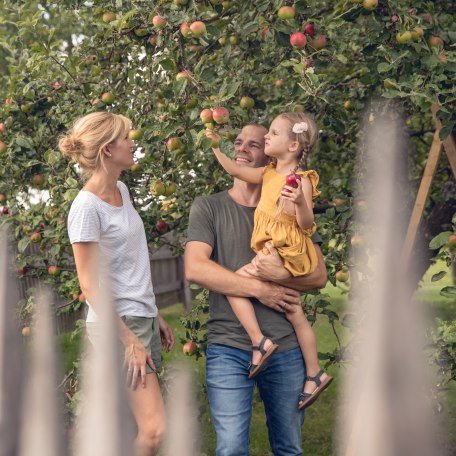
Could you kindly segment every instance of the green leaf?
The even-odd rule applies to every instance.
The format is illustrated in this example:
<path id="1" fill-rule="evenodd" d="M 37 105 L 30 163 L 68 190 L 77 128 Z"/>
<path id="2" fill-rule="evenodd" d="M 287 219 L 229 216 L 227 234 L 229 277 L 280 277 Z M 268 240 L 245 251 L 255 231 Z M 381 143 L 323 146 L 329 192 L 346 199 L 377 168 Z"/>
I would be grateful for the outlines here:
<path id="1" fill-rule="evenodd" d="M 456 296 L 456 286 L 446 286 L 448 287 L 444 287 L 440 292 L 441 295 L 445 297 L 451 298 L 455 298 Z"/>
<path id="2" fill-rule="evenodd" d="M 446 271 L 440 271 L 432 276 L 431 281 L 432 282 L 438 281 L 439 280 L 444 277 L 447 273 Z"/>
<path id="3" fill-rule="evenodd" d="M 443 126 L 439 133 L 439 137 L 442 141 L 446 139 L 453 131 L 455 126 L 455 123 L 450 123 L 450 124 Z"/>
<path id="4" fill-rule="evenodd" d="M 389 64 L 385 62 L 382 62 L 377 65 L 377 70 L 379 73 L 383 73 L 389 71 L 391 67 L 390 64 Z"/>
<path id="5" fill-rule="evenodd" d="M 429 244 L 429 248 L 432 250 L 440 249 L 443 245 L 447 244 L 449 236 L 453 233 L 449 231 L 447 231 L 439 234 L 432 239 Z"/>
<path id="6" fill-rule="evenodd" d="M 28 246 L 30 242 L 30 240 L 27 236 L 27 238 L 23 238 L 19 240 L 18 245 L 18 249 L 19 253 L 23 253 Z"/>

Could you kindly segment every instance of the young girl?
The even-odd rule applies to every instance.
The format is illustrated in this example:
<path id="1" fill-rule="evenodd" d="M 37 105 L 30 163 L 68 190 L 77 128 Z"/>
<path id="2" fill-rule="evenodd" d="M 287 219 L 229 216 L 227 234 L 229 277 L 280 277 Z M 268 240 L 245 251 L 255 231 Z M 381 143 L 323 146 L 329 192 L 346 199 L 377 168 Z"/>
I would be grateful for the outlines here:
<path id="1" fill-rule="evenodd" d="M 267 167 L 255 168 L 240 166 L 217 149 L 213 149 L 218 160 L 225 170 L 234 177 L 250 183 L 262 183 L 261 199 L 255 212 L 254 223 L 251 245 L 254 251 L 268 253 L 264 246 L 269 240 L 278 251 L 283 261 L 283 266 L 291 276 L 308 275 L 316 269 L 317 259 L 314 247 L 310 238 L 316 229 L 311 201 L 319 195 L 317 188 L 319 177 L 315 170 L 304 170 L 310 152 L 318 137 L 318 132 L 315 122 L 307 114 L 300 112 L 283 113 L 274 119 L 265 138 L 265 154 L 271 158 L 271 163 Z M 311 405 L 331 382 L 333 378 L 319 368 L 315 336 L 300 305 L 296 312 L 285 313 L 294 328 L 306 365 L 307 375 L 303 393 L 299 396 L 299 408 L 303 409 Z M 252 341 L 253 352 L 249 378 L 252 378 L 262 370 L 270 357 L 279 346 L 264 336 L 258 324 L 252 304 L 248 298 L 227 296 L 231 307 Z M 250 263 L 236 272 L 242 275 L 252 276 L 253 272 Z"/>

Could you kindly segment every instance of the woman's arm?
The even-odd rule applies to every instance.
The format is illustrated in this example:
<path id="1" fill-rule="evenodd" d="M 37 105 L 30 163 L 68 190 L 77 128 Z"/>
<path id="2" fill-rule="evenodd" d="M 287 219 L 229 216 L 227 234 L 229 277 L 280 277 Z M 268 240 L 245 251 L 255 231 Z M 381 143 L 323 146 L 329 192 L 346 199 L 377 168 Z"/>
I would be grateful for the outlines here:
<path id="1" fill-rule="evenodd" d="M 309 178 L 306 177 L 300 180 L 297 180 L 298 187 L 294 188 L 290 186 L 284 186 L 281 195 L 284 199 L 292 201 L 295 205 L 295 209 L 297 222 L 301 229 L 306 230 L 312 228 L 314 223 L 314 216 L 312 206 L 312 195 L 313 189 Z"/>
<path id="2" fill-rule="evenodd" d="M 257 168 L 253 168 L 241 166 L 237 165 L 234 161 L 221 152 L 219 148 L 212 148 L 214 153 L 219 162 L 226 171 L 232 176 L 242 180 L 249 183 L 258 184 L 262 182 L 262 176 L 264 167 Z"/>
<path id="3" fill-rule="evenodd" d="M 98 243 L 94 242 L 78 242 L 72 244 L 80 287 L 92 307 L 96 310 L 100 299 L 99 280 L 99 250 Z M 120 317 L 118 317 L 119 336 L 125 348 L 125 358 L 124 362 L 128 369 L 127 382 L 134 390 L 137 386 L 139 374 L 141 377 L 141 386 L 146 387 L 146 363 L 153 369 L 155 368 L 152 358 L 136 335 L 128 328 Z"/>

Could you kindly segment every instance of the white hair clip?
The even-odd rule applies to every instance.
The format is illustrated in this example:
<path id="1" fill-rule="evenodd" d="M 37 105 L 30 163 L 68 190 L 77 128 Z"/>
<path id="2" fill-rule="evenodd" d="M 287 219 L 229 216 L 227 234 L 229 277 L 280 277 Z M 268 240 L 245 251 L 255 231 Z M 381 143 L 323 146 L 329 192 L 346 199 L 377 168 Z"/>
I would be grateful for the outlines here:
<path id="1" fill-rule="evenodd" d="M 292 132 L 298 134 L 308 131 L 308 126 L 307 122 L 302 122 L 298 123 L 295 123 L 292 128 Z"/>

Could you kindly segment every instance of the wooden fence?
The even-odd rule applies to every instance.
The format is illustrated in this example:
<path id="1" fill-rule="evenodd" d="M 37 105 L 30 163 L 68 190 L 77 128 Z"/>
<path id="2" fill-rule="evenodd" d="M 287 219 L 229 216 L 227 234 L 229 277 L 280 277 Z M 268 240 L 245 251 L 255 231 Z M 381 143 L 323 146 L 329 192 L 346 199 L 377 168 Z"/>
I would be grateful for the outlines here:
<path id="1" fill-rule="evenodd" d="M 189 286 L 185 279 L 183 263 L 183 258 L 180 256 L 173 256 L 170 248 L 164 246 L 151 256 L 151 271 L 157 307 L 162 308 L 181 302 L 188 311 L 191 307 L 191 294 Z M 67 303 L 56 298 L 56 327 L 57 333 L 72 331 L 77 320 L 84 319 L 87 311 L 87 306 L 82 306 L 78 311 L 66 311 Z M 28 288 L 40 288 L 40 282 L 38 278 L 25 276 L 17 279 L 20 300 L 26 298 Z"/>

